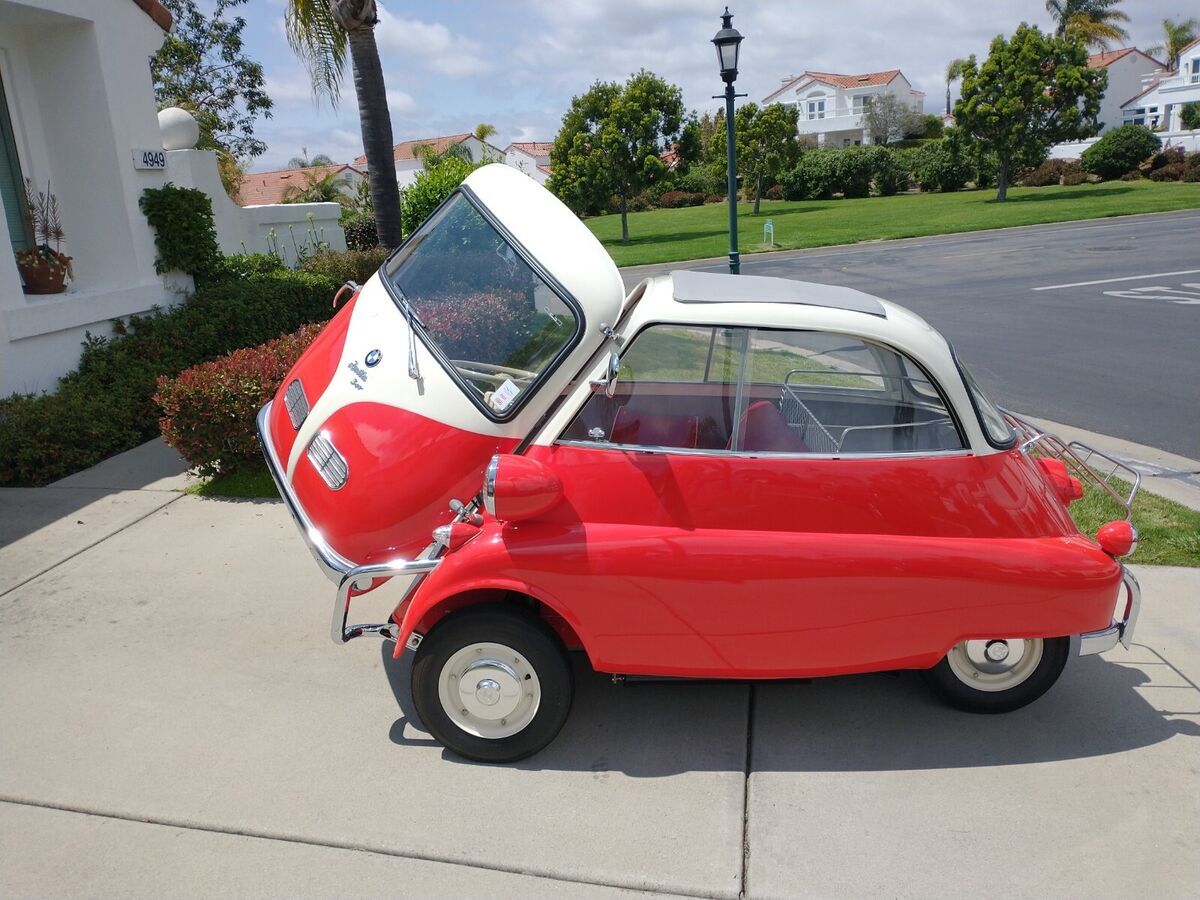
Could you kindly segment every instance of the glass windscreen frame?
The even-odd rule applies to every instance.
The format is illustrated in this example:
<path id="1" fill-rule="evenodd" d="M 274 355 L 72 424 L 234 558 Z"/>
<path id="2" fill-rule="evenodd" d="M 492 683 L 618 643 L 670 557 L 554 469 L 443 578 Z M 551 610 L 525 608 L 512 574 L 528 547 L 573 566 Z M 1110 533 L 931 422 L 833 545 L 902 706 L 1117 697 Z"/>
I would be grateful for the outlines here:
<path id="1" fill-rule="evenodd" d="M 1006 450 L 1013 448 L 1017 440 L 1016 433 L 1004 418 L 1003 411 L 983 390 L 968 368 L 962 362 L 953 346 L 950 346 L 951 355 L 962 380 L 984 437 L 995 449 Z M 1004 429 L 1002 435 L 993 431 L 993 427 Z"/>
<path id="2" fill-rule="evenodd" d="M 458 187 L 395 252 L 384 265 L 379 276 L 399 312 L 412 324 L 412 330 L 468 399 L 488 419 L 498 422 L 512 420 L 580 342 L 587 324 L 581 303 L 539 262 L 465 184 Z M 494 254 L 493 269 L 506 267 L 511 274 L 520 273 L 528 289 L 528 297 L 511 296 L 509 303 L 501 302 L 500 291 L 486 291 L 472 284 L 469 273 L 457 287 L 473 290 L 472 300 L 487 294 L 491 313 L 523 314 L 530 329 L 540 313 L 551 320 L 537 332 L 527 331 L 532 341 L 519 350 L 531 352 L 543 351 L 529 368 L 487 360 L 476 361 L 475 369 L 467 368 L 463 341 L 448 340 L 444 328 L 439 328 L 434 308 L 440 305 L 451 312 L 467 298 L 466 294 L 432 300 L 427 289 L 440 280 L 425 278 L 425 291 L 405 279 L 406 265 L 412 265 L 423 248 L 434 249 L 438 226 L 445 224 L 450 216 L 474 220 L 475 235 L 459 230 L 460 245 L 442 251 L 454 264 L 436 269 L 437 257 L 429 257 L 429 269 L 450 284 L 470 268 L 469 238 L 479 239 L 485 247 L 474 256 Z M 509 333 L 502 330 L 476 328 L 475 340 L 489 342 Z M 494 391 L 485 391 L 481 386 L 482 377 L 497 383 Z M 497 399 L 504 390 L 513 395 L 504 403 Z M 476 303 L 476 315 L 484 315 L 485 307 Z M 505 384 L 504 375 L 520 372 Z M 514 387 L 513 378 L 520 380 L 520 387 Z M 528 301 L 526 310 L 515 309 Z"/>

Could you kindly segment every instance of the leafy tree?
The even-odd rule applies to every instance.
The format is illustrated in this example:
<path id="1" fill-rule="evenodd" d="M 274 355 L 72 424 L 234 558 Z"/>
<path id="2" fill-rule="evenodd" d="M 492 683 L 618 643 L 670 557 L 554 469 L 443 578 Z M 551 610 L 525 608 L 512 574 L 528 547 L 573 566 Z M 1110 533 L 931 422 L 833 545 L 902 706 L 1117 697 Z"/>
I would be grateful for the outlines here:
<path id="1" fill-rule="evenodd" d="M 951 115 L 951 91 L 952 83 L 960 79 L 967 61 L 959 57 L 948 62 L 945 75 L 946 81 L 945 106 L 945 113 L 947 116 Z"/>
<path id="2" fill-rule="evenodd" d="M 1182 125 L 1184 129 L 1193 130 L 1200 129 L 1200 101 L 1194 101 L 1183 105 L 1181 112 Z"/>
<path id="3" fill-rule="evenodd" d="M 454 190 L 471 172 L 483 164 L 475 164 L 454 156 L 448 156 L 416 174 L 414 182 L 404 191 L 402 213 L 405 234 L 411 234 Z"/>
<path id="4" fill-rule="evenodd" d="M 1162 20 L 1163 36 L 1163 43 L 1152 47 L 1145 52 L 1153 57 L 1165 56 L 1168 68 L 1175 68 L 1178 63 L 1178 58 L 1183 48 L 1194 41 L 1200 33 L 1200 21 L 1194 18 L 1184 20 L 1174 21 L 1167 19 Z"/>
<path id="5" fill-rule="evenodd" d="M 660 155 L 681 137 L 684 112 L 680 89 L 643 68 L 624 84 L 596 82 L 584 95 L 574 97 L 551 150 L 552 176 L 547 186 L 578 212 L 596 212 L 604 208 L 608 197 L 617 195 L 622 219 L 622 243 L 629 242 L 627 216 L 629 199 L 648 185 L 664 177 L 667 171 Z"/>
<path id="6" fill-rule="evenodd" d="M 201 128 L 200 147 L 218 153 L 218 166 L 227 193 L 236 197 L 245 163 L 266 151 L 266 144 L 254 136 L 254 124 L 259 117 L 270 118 L 273 104 L 265 89 L 265 78 L 262 66 L 244 54 L 242 33 L 247 22 L 240 16 L 227 16 L 228 11 L 244 4 L 247 0 L 216 0 L 210 16 L 203 15 L 194 0 L 162 0 L 174 18 L 174 27 L 150 61 L 157 107 L 177 106 L 191 111 Z"/>
<path id="7" fill-rule="evenodd" d="M 992 40 L 987 60 L 979 66 L 973 55 L 969 57 L 962 76 L 962 94 L 953 111 L 962 134 L 976 145 L 975 152 L 995 154 L 997 165 L 997 201 L 1005 200 L 1010 176 L 1016 167 L 1038 165 L 1054 143 L 1087 138 L 1098 132 L 1097 113 L 1107 78 L 1105 70 L 1088 68 L 1086 48 L 1081 40 L 1050 36 L 1023 22 L 1007 41 L 1001 34 Z"/>
<path id="8" fill-rule="evenodd" d="M 310 158 L 306 147 L 302 147 L 302 151 L 300 155 L 290 158 L 287 164 L 288 168 L 306 168 L 318 166 L 330 166 L 335 164 L 332 158 L 325 154 L 316 154 Z"/>
<path id="9" fill-rule="evenodd" d="M 394 143 L 383 74 L 374 33 L 378 19 L 375 0 L 289 0 L 285 16 L 285 28 L 290 46 L 308 68 L 315 95 L 337 104 L 348 54 L 351 62 L 372 200 L 380 244 L 389 248 L 398 246 L 402 239 L 400 203 L 393 152 Z"/>
<path id="10" fill-rule="evenodd" d="M 921 114 L 892 94 L 875 95 L 863 114 L 863 124 L 870 135 L 873 143 L 885 145 L 920 131 L 923 126 Z"/>
<path id="11" fill-rule="evenodd" d="M 1086 45 L 1104 49 L 1109 41 L 1127 41 L 1130 34 L 1119 24 L 1130 21 L 1129 16 L 1117 8 L 1121 0 L 1047 0 L 1046 7 L 1055 23 L 1055 36 L 1062 38 L 1081 38 Z"/>
<path id="12" fill-rule="evenodd" d="M 777 103 L 761 108 L 753 102 L 745 104 L 735 112 L 737 160 L 743 178 L 754 183 L 754 215 L 759 214 L 764 178 L 774 179 L 784 170 L 794 165 L 799 155 L 799 147 L 795 140 L 797 132 L 798 108 Z"/>

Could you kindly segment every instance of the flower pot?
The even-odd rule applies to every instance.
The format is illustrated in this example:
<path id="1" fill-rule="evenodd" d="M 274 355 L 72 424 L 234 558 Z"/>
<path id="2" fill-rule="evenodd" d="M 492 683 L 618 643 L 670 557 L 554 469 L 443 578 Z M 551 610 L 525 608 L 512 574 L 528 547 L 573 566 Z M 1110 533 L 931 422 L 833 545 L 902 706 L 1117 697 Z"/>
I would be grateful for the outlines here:
<path id="1" fill-rule="evenodd" d="M 64 291 L 68 265 L 71 258 L 57 253 L 58 260 L 52 261 L 43 257 L 32 264 L 18 262 L 18 268 L 25 286 L 23 291 L 27 294 L 42 295 L 60 293 Z"/>

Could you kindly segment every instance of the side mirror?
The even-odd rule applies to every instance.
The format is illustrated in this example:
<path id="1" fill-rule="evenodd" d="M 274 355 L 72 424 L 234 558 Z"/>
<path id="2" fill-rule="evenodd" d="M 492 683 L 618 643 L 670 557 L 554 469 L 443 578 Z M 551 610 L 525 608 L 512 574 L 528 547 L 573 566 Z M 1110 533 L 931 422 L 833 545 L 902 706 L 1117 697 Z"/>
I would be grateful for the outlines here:
<path id="1" fill-rule="evenodd" d="M 608 358 L 605 374 L 601 379 L 591 382 L 593 390 L 602 388 L 607 398 L 612 398 L 615 394 L 616 386 L 621 366 L 619 354 L 612 352 Z"/>

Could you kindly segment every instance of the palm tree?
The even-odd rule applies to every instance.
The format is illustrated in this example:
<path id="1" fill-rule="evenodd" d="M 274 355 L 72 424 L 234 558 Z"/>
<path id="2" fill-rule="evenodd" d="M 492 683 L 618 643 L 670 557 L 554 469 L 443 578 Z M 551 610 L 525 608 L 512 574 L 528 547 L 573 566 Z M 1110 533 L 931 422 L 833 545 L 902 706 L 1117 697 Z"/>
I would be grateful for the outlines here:
<path id="1" fill-rule="evenodd" d="M 1200 21 L 1194 18 L 1178 21 L 1167 19 L 1162 20 L 1164 43 L 1150 48 L 1146 51 L 1148 55 L 1158 58 L 1160 54 L 1165 55 L 1165 59 L 1168 69 L 1174 69 L 1178 63 L 1178 57 L 1184 47 L 1196 40 L 1200 27 Z"/>
<path id="2" fill-rule="evenodd" d="M 945 112 L 946 116 L 951 116 L 951 86 L 953 82 L 960 79 L 967 64 L 967 60 L 960 58 L 956 58 L 947 65 L 946 72 L 946 81 Z"/>
<path id="3" fill-rule="evenodd" d="M 473 134 L 480 142 L 485 142 L 497 133 L 495 126 L 489 123 L 478 123 L 475 128 Z"/>
<path id="4" fill-rule="evenodd" d="M 323 174 L 311 171 L 303 173 L 306 184 L 290 184 L 283 193 L 282 203 L 334 202 L 344 206 L 350 206 L 352 202 L 344 191 L 349 184 L 348 176 L 344 173 L 328 171 Z"/>
<path id="5" fill-rule="evenodd" d="M 1055 34 L 1060 37 L 1079 38 L 1092 47 L 1105 48 L 1108 41 L 1127 41 L 1130 35 L 1119 23 L 1130 21 L 1129 16 L 1117 8 L 1121 0 L 1046 0 L 1046 8 L 1055 23 Z"/>
<path id="6" fill-rule="evenodd" d="M 330 166 L 335 164 L 331 157 L 325 154 L 317 154 L 310 158 L 306 147 L 302 147 L 302 151 L 301 155 L 293 157 L 287 163 L 287 168 L 308 168 L 318 166 Z"/>
<path id="7" fill-rule="evenodd" d="M 316 97 L 327 97 L 333 105 L 337 102 L 348 50 L 358 104 L 361 131 L 379 240 L 386 247 L 396 247 L 402 241 L 399 198 L 393 151 L 393 137 L 382 69 L 373 30 L 378 20 L 375 0 L 288 0 L 284 25 L 290 46 L 308 68 Z"/>
<path id="8" fill-rule="evenodd" d="M 414 156 L 422 161 L 423 169 L 429 170 L 434 168 L 443 161 L 449 159 L 457 159 L 473 165 L 470 149 L 462 142 L 447 146 L 441 153 L 436 150 L 436 145 L 428 143 L 417 144 L 413 149 Z"/>

